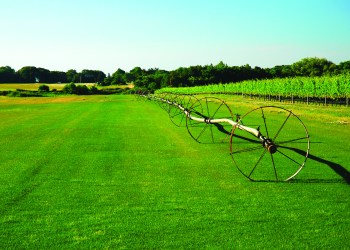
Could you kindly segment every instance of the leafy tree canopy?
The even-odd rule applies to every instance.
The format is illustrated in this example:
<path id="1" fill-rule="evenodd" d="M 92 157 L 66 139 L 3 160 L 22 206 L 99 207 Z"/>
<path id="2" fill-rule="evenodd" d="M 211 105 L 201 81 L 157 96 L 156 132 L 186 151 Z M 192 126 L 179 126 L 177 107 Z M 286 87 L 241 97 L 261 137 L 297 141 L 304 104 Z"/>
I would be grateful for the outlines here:
<path id="1" fill-rule="evenodd" d="M 319 58 L 313 57 L 315 58 L 305 58 L 293 64 L 292 63 L 292 68 L 295 75 L 300 76 L 320 76 L 324 74 L 331 74 L 330 68 L 335 64 L 330 61 L 324 58 Z"/>
<path id="2" fill-rule="evenodd" d="M 135 67 L 128 72 L 119 68 L 111 75 L 98 70 L 91 70 L 85 69 L 80 72 L 70 68 L 67 72 L 55 71 L 51 71 L 47 69 L 30 66 L 26 66 L 17 71 L 8 66 L 0 67 L 0 83 L 13 82 L 35 83 L 33 82 L 46 83 L 68 82 L 71 83 L 97 83 L 101 85 L 116 85 L 132 83 L 137 87 L 152 90 L 165 87 L 193 86 L 202 85 L 243 81 L 253 79 L 264 79 L 281 78 L 299 76 L 313 76 L 334 75 L 346 73 L 350 73 L 350 61 L 341 62 L 339 66 L 324 58 L 312 57 L 314 58 L 305 58 L 290 65 L 280 65 L 270 68 L 252 67 L 248 64 L 240 66 L 229 66 L 222 61 L 215 65 L 199 65 L 187 67 L 181 67 L 171 71 L 167 71 L 156 68 L 144 69 L 140 67 Z M 83 92 L 87 90 L 79 89 Z"/>

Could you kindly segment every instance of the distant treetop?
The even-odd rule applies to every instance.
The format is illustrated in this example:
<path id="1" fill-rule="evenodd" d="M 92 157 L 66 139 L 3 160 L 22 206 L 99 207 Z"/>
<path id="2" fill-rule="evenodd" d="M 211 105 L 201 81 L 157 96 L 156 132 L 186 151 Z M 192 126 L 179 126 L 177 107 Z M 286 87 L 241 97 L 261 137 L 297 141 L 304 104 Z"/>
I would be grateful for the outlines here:
<path id="1" fill-rule="evenodd" d="M 263 79 L 282 78 L 300 76 L 312 76 L 337 75 L 346 73 L 350 73 L 350 61 L 341 62 L 337 65 L 330 61 L 324 58 L 311 57 L 302 59 L 290 65 L 279 65 L 269 68 L 252 67 L 248 64 L 241 66 L 229 66 L 222 61 L 215 65 L 181 67 L 175 70 L 170 71 L 162 70 L 157 68 L 143 69 L 139 67 L 134 67 L 131 71 L 127 72 L 119 68 L 111 75 L 98 70 L 91 70 L 85 69 L 80 72 L 70 68 L 67 72 L 57 71 L 51 71 L 47 69 L 30 66 L 23 67 L 17 71 L 8 66 L 0 67 L 0 83 L 97 83 L 101 85 L 118 85 L 132 83 L 138 88 L 153 90 L 165 87 L 174 87 L 203 85 L 220 83 L 237 82 L 253 79 Z"/>

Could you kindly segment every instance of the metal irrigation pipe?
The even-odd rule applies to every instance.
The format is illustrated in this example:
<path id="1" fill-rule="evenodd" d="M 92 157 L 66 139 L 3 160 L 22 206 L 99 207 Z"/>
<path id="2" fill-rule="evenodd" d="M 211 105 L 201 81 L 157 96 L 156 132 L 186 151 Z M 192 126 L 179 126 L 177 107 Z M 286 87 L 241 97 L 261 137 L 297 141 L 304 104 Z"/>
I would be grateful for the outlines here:
<path id="1" fill-rule="evenodd" d="M 268 181 L 272 179 L 269 177 L 273 173 L 275 182 L 281 180 L 288 181 L 297 175 L 304 166 L 309 154 L 310 146 L 309 134 L 302 120 L 290 111 L 280 107 L 266 106 L 254 109 L 250 111 L 243 116 L 237 116 L 236 122 L 228 117 L 233 117 L 231 110 L 223 101 L 214 113 L 210 114 L 210 108 L 207 97 L 199 100 L 192 96 L 188 100 L 179 96 L 174 95 L 157 96 L 144 92 L 138 93 L 140 97 L 166 104 L 161 106 L 167 110 L 172 121 L 177 125 L 172 118 L 181 114 L 181 121 L 186 116 L 186 126 L 192 138 L 199 142 L 203 142 L 207 139 L 199 139 L 205 131 L 211 133 L 210 141 L 214 143 L 214 135 L 212 129 L 206 130 L 207 125 L 214 124 L 218 131 L 226 134 L 230 133 L 230 150 L 233 161 L 237 168 L 244 176 L 253 181 Z M 230 115 L 223 118 L 214 118 L 218 111 L 222 106 L 226 106 Z M 255 118 L 253 122 L 254 126 L 258 126 L 257 129 L 242 124 L 245 119 L 249 116 Z M 267 119 L 272 122 L 278 122 L 278 125 L 269 130 L 266 121 Z M 253 140 L 244 135 L 240 135 L 239 131 L 245 131 L 259 140 Z M 230 132 L 224 129 L 220 123 L 225 123 L 232 126 L 232 130 Z M 252 161 L 248 161 L 250 166 L 247 166 L 247 157 L 246 153 L 253 154 Z M 267 118 L 265 110 L 269 111 L 269 114 L 277 117 L 272 119 Z M 266 136 L 260 132 L 260 126 L 265 127 Z M 206 102 L 206 111 L 202 109 L 201 100 Z M 256 119 L 257 111 L 261 112 L 260 120 Z M 268 151 L 271 159 L 263 158 Z M 273 170 L 266 167 L 269 160 Z M 190 105 L 192 98 L 198 100 Z M 199 128 L 200 133 L 190 131 L 190 127 L 196 132 Z M 170 106 L 175 106 L 175 113 Z M 239 160 L 243 160 L 243 164 L 239 164 Z M 252 120 L 247 119 L 251 125 Z M 188 123 L 187 121 L 194 121 L 194 123 Z M 205 125 L 196 127 L 201 123 Z M 233 141 L 237 142 L 233 147 Z M 257 147 L 257 143 L 263 144 Z M 268 137 L 274 133 L 273 137 Z M 264 149 L 262 153 L 260 147 Z M 279 109 L 277 113 L 275 109 Z"/>
<path id="2" fill-rule="evenodd" d="M 190 119 L 195 121 L 204 123 L 209 124 L 213 124 L 226 123 L 231 124 L 233 128 L 237 128 L 241 130 L 246 131 L 251 134 L 253 135 L 260 140 L 265 148 L 272 154 L 273 154 L 277 151 L 277 147 L 271 139 L 269 139 L 260 133 L 259 129 L 256 129 L 240 124 L 239 123 L 227 118 L 214 119 L 206 118 L 200 118 L 192 115 L 190 111 L 186 108 L 179 104 L 173 101 L 172 101 L 162 98 L 156 96 L 152 96 L 152 98 L 174 106 L 183 111 L 186 116 Z M 143 95 L 144 97 L 149 98 L 151 97 L 149 96 Z"/>

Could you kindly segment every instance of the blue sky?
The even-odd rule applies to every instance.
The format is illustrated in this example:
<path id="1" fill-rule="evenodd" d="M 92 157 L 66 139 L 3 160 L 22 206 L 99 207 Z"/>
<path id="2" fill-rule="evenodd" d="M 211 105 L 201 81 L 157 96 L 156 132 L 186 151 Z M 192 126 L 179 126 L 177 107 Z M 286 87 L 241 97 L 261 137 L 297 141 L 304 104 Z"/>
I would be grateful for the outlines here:
<path id="1" fill-rule="evenodd" d="M 0 0 L 0 66 L 10 66 L 17 70 L 24 66 L 34 66 L 60 71 L 90 69 L 101 70 L 107 73 L 113 73 L 119 68 L 128 71 L 137 66 L 144 68 L 157 68 L 171 70 L 184 66 L 216 64 L 222 61 L 231 66 L 239 66 L 247 64 L 252 66 L 271 67 L 276 65 L 291 64 L 305 57 L 322 57 L 336 63 L 350 60 L 350 0 L 167 0 L 4 0 Z"/>

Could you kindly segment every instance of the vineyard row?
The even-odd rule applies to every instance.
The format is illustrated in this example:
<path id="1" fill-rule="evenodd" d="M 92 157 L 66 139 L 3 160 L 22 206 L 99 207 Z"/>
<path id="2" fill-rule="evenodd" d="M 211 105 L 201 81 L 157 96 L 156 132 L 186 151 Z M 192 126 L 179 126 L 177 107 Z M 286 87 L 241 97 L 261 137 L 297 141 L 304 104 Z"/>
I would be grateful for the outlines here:
<path id="1" fill-rule="evenodd" d="M 300 99 L 307 100 L 307 102 L 314 100 L 324 100 L 327 104 L 327 99 L 330 101 L 339 100 L 343 100 L 347 103 L 350 96 L 350 74 L 344 74 L 342 75 L 323 77 L 300 77 L 279 79 L 257 80 L 250 80 L 237 83 L 217 84 L 202 86 L 189 87 L 169 88 L 164 88 L 157 91 L 157 93 L 168 92 L 182 94 L 201 94 L 205 93 L 218 94 L 239 94 L 243 96 L 262 96 L 265 98 L 280 99 Z"/>

